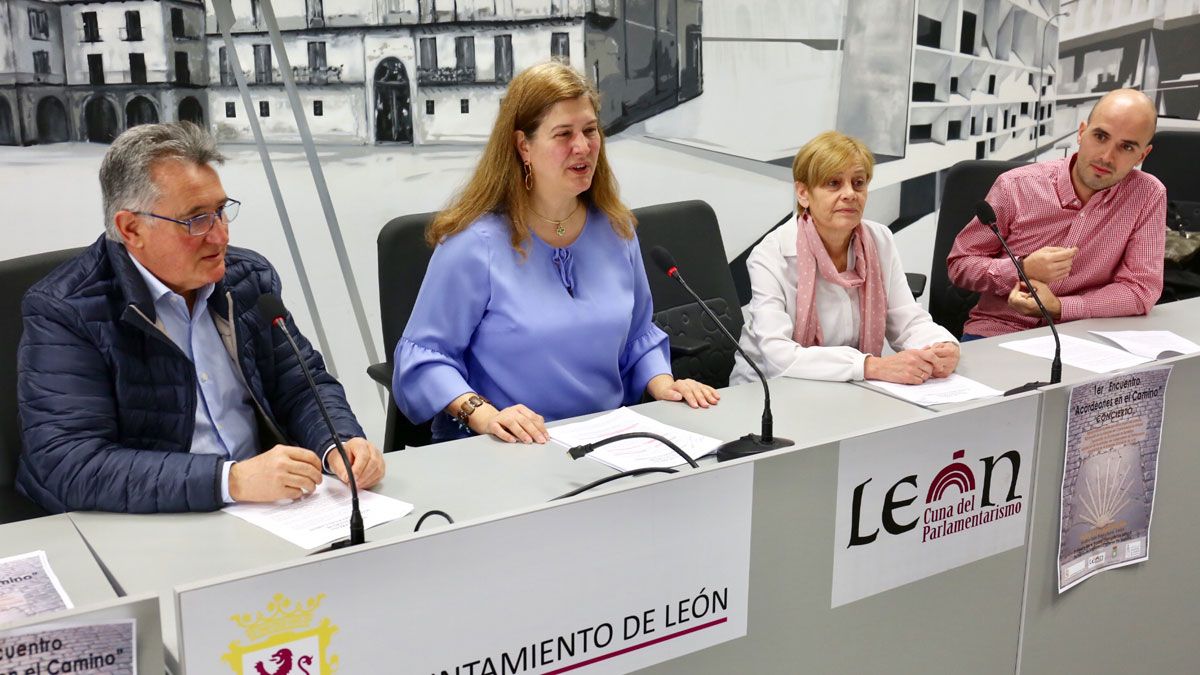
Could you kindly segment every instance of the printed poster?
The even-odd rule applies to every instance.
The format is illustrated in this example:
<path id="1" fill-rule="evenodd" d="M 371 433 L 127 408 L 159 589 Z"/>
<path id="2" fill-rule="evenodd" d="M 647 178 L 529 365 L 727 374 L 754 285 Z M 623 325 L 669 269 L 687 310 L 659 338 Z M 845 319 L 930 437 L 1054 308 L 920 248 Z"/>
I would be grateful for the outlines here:
<path id="1" fill-rule="evenodd" d="M 23 620 L 40 614 L 73 608 L 72 604 L 49 565 L 45 552 L 40 550 L 0 559 L 0 625 Z"/>
<path id="2" fill-rule="evenodd" d="M 1073 387 L 1069 402 L 1061 504 L 1061 522 L 1058 561 L 1058 589 L 1060 593 L 1105 570 L 1148 560 L 1150 527 L 1152 518 L 1165 396 L 1171 370 L 1170 366 L 1126 374 Z"/>
<path id="3" fill-rule="evenodd" d="M 35 626 L 7 633 L 0 631 L 0 673 L 56 674 L 61 673 L 102 673 L 106 675 L 136 675 L 136 620 L 128 619 L 118 621 L 79 625 L 49 624 Z"/>

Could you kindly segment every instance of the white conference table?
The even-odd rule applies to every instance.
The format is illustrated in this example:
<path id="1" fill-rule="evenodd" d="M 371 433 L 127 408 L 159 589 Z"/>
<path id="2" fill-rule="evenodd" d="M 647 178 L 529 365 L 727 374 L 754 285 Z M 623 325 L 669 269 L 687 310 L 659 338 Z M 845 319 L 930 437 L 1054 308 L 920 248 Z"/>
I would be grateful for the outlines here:
<path id="1" fill-rule="evenodd" d="M 386 455 L 387 476 L 376 491 L 415 504 L 415 510 L 407 517 L 367 530 L 368 542 L 410 536 L 417 519 L 429 509 L 444 510 L 460 523 L 536 506 L 579 486 L 614 473 L 611 468 L 589 459 L 571 460 L 562 445 L 509 445 L 484 436 L 436 445 L 406 449 Z M 121 594 L 160 593 L 165 647 L 174 654 L 176 639 L 172 589 L 179 584 L 236 573 L 300 558 L 310 553 L 226 513 L 136 515 L 77 511 L 69 516 L 92 546 Z M 780 379 L 771 383 L 776 435 L 793 440 L 800 448 L 820 445 L 868 431 L 930 418 L 936 413 L 851 384 Z M 753 383 L 721 390 L 721 403 L 707 410 L 694 410 L 680 403 L 654 402 L 635 407 L 638 411 L 663 422 L 722 439 L 732 439 L 759 429 L 762 407 L 762 385 Z M 614 482 L 601 490 L 657 479 L 654 474 Z M 445 527 L 445 521 L 433 516 L 422 529 Z"/>
<path id="2" fill-rule="evenodd" d="M 1033 381 L 1049 382 L 1051 361 L 1019 353 L 999 346 L 1006 342 L 1051 334 L 1049 327 L 1042 327 L 1015 335 L 999 336 L 963 343 L 958 373 L 998 389 L 1005 390 Z M 1111 331 L 1170 330 L 1200 345 L 1200 298 L 1154 306 L 1147 316 L 1079 320 L 1057 326 L 1060 336 L 1067 335 L 1111 346 L 1108 342 L 1088 332 L 1094 330 Z M 1068 384 L 1083 382 L 1101 376 L 1096 373 L 1064 365 L 1062 371 L 1062 384 Z"/>
<path id="3" fill-rule="evenodd" d="M 613 471 L 591 460 L 571 460 L 560 445 L 508 445 L 489 438 L 473 438 L 440 445 L 409 449 L 387 455 L 388 475 L 377 491 L 416 504 L 412 515 L 367 531 L 368 541 L 408 538 L 418 517 L 432 508 L 448 512 L 460 523 L 529 508 Z M 220 513 L 138 515 L 76 512 L 69 516 L 105 568 L 118 594 L 158 593 L 162 603 L 164 642 L 170 652 L 175 650 L 175 618 L 171 589 L 180 584 L 237 573 L 297 559 L 309 553 L 235 517 Z M 866 432 L 900 426 L 937 416 L 940 412 L 911 405 L 867 388 L 844 383 L 778 380 L 772 382 L 776 434 L 793 440 L 800 449 L 831 443 Z M 664 422 L 727 440 L 759 429 L 762 387 L 754 383 L 722 390 L 722 404 L 708 410 L 693 410 L 683 405 L 658 402 L 638 406 L 638 411 Z M 1008 337 L 982 340 L 964 344 L 958 372 L 1000 389 L 1048 377 L 1049 362 L 998 347 Z M 1158 306 L 1148 317 L 1083 321 L 1065 325 L 1060 332 L 1085 337 L 1088 329 L 1133 330 L 1168 328 L 1200 343 L 1200 300 Z M 1081 382 L 1097 376 L 1088 372 L 1064 366 L 1064 383 Z M 602 490 L 658 479 L 650 476 L 615 482 Z M 434 517 L 423 526 L 428 529 L 446 526 Z M 1048 332 L 1044 327 L 1021 335 L 1032 336 Z"/>
<path id="4" fill-rule="evenodd" d="M 67 515 L 54 515 L 3 525 L 0 529 L 0 559 L 40 550 L 45 552 L 47 561 L 68 597 L 76 607 L 117 599 L 118 594 L 111 586 L 99 564 L 94 558 L 85 541 Z"/>

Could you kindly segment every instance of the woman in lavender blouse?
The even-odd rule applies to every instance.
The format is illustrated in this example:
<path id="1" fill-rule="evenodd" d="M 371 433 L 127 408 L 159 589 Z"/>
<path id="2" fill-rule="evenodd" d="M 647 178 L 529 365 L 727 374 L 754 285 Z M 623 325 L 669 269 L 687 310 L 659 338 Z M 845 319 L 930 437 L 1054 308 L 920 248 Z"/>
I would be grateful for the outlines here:
<path id="1" fill-rule="evenodd" d="M 630 211 L 620 202 L 598 122 L 598 95 L 580 74 L 565 64 L 550 62 L 526 70 L 511 82 L 481 160 L 471 180 L 447 209 L 437 215 L 425 235 L 435 249 L 408 325 L 396 348 L 393 393 L 400 410 L 415 423 L 433 418 L 434 442 L 485 432 L 507 442 L 546 442 L 545 422 L 637 403 L 646 392 L 655 399 L 685 401 L 693 407 L 709 407 L 720 398 L 710 386 L 671 377 L 667 336 L 652 323 L 652 303 Z"/>

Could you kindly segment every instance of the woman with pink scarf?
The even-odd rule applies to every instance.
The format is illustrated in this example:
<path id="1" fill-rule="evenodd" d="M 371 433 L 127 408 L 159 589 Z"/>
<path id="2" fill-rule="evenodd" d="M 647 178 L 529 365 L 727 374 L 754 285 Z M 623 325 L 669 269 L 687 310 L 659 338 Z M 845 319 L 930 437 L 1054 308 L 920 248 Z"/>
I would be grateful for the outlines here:
<path id="1" fill-rule="evenodd" d="M 862 218 L 875 159 L 861 141 L 832 130 L 816 136 L 797 153 L 793 165 L 798 217 L 767 235 L 752 252 L 747 262 L 753 295 L 744 311 L 746 322 L 739 342 L 768 378 L 782 376 L 835 381 L 878 380 L 917 385 L 931 378 L 946 377 L 955 369 L 959 356 L 958 342 L 912 298 L 892 235 L 886 226 Z M 731 384 L 756 380 L 752 370 L 739 354 L 731 376 Z M 885 338 L 896 353 L 883 356 Z"/>

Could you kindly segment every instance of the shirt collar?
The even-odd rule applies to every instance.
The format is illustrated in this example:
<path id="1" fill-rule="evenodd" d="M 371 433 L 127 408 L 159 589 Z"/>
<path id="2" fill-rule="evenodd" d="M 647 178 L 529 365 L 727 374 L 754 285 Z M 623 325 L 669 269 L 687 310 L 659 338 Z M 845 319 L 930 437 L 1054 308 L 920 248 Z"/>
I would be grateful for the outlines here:
<path id="1" fill-rule="evenodd" d="M 796 214 L 790 222 L 790 234 L 786 230 L 780 233 L 782 241 L 780 243 L 782 254 L 786 257 L 794 258 L 797 254 L 797 244 L 796 240 L 798 233 L 800 215 Z"/>
<path id="2" fill-rule="evenodd" d="M 155 304 L 177 294 L 169 288 L 159 279 L 142 265 L 135 256 L 129 253 L 129 258 L 141 276 L 146 285 Z M 203 306 L 211 295 L 214 289 L 214 283 L 209 283 L 197 290 L 196 301 L 193 306 Z"/>
<path id="3" fill-rule="evenodd" d="M 1059 163 L 1058 171 L 1054 177 L 1054 182 L 1057 195 L 1062 208 L 1081 208 L 1082 202 L 1076 194 L 1071 176 L 1073 167 L 1078 157 L 1077 153 L 1066 160 Z"/>

